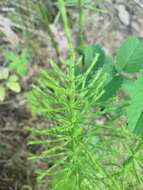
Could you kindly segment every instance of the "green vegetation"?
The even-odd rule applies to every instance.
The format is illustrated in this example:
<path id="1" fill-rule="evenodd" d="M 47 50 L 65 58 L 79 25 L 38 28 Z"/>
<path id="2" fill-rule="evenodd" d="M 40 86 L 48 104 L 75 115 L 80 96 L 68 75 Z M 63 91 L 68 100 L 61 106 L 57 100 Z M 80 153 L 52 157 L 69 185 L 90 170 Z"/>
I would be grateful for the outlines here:
<path id="1" fill-rule="evenodd" d="M 29 108 L 31 109 L 32 113 L 47 118 L 49 123 L 47 127 L 38 126 L 37 128 L 29 129 L 32 134 L 32 138 L 29 142 L 30 145 L 39 145 L 42 147 L 40 152 L 29 155 L 29 160 L 39 161 L 51 165 L 44 168 L 37 168 L 36 172 L 38 176 L 38 182 L 47 184 L 47 187 L 53 190 L 79 190 L 108 189 L 119 190 L 128 188 L 133 189 L 137 187 L 142 187 L 143 180 L 141 175 L 142 155 L 142 139 L 139 138 L 142 136 L 142 106 L 141 101 L 143 93 L 142 88 L 143 81 L 142 77 L 143 59 L 143 42 L 135 37 L 130 37 L 122 44 L 114 58 L 106 56 L 100 45 L 96 44 L 90 45 L 84 45 L 83 39 L 81 35 L 83 29 L 79 29 L 80 39 L 79 47 L 75 50 L 73 44 L 68 22 L 64 0 L 59 0 L 59 9 L 62 17 L 69 50 L 69 54 L 67 59 L 60 59 L 61 64 L 65 65 L 67 71 L 63 71 L 54 61 L 50 61 L 50 69 L 47 71 L 42 69 L 38 80 L 32 91 L 28 93 Z M 111 113 L 111 119 L 100 126 L 96 121 L 106 113 Z M 117 93 L 120 89 L 125 93 L 123 97 L 118 97 Z M 80 27 L 83 26 L 82 11 L 80 11 Z M 128 118 L 128 126 L 124 121 L 123 116 Z M 81 0 L 79 4 L 81 7 Z M 133 132 L 132 135 L 129 131 Z"/>
<path id="2" fill-rule="evenodd" d="M 22 29 L 26 44 L 22 44 L 22 49 L 21 53 L 14 53 L 14 51 L 5 51 L 4 58 L 8 63 L 0 68 L 0 102 L 4 103 L 7 97 L 7 92 L 20 93 L 22 88 L 21 84 L 23 79 L 28 75 L 30 58 L 35 56 L 42 65 L 42 59 L 37 54 L 39 46 L 45 47 L 46 39 L 44 35 L 43 39 L 39 42 L 38 36 L 36 40 L 32 40 L 33 35 L 37 35 L 36 31 L 39 26 L 45 31 L 51 46 L 55 50 L 54 59 L 48 58 L 47 65 L 38 72 L 38 78 L 29 82 L 32 86 L 26 88 L 26 106 L 32 115 L 28 112 L 29 117 L 32 117 L 32 122 L 26 126 L 26 131 L 23 135 L 28 137 L 28 163 L 35 163 L 34 167 L 37 180 L 33 190 L 139 190 L 143 188 L 143 150 L 143 105 L 142 101 L 143 93 L 143 41 L 135 36 L 130 36 L 123 42 L 113 57 L 106 54 L 103 47 L 98 43 L 86 44 L 84 37 L 84 13 L 85 9 L 101 11 L 100 8 L 93 8 L 93 4 L 100 4 L 89 0 L 68 0 L 48 1 L 48 5 L 41 0 L 36 4 L 32 1 L 28 4 L 28 8 L 16 3 L 17 7 L 22 11 L 21 20 L 15 20 L 16 24 L 21 24 L 26 28 Z M 67 52 L 65 56 L 61 56 L 61 51 L 52 27 L 55 23 L 59 23 L 63 28 L 66 40 Z M 76 9 L 78 17 L 77 43 L 75 45 L 70 27 L 71 23 L 69 9 Z M 31 186 L 26 184 L 21 188 L 32 190 Z M 33 184 L 33 180 L 27 184 Z M 36 125 L 33 120 L 36 118 Z"/>
<path id="3" fill-rule="evenodd" d="M 14 91 L 12 92 L 19 93 L 21 90 L 21 86 L 19 80 L 20 79 L 21 79 L 26 75 L 28 60 L 29 55 L 26 49 L 21 53 L 21 55 L 16 54 L 11 51 L 9 51 L 5 52 L 5 58 L 9 61 L 10 61 L 8 66 L 6 67 L 2 67 L 0 71 L 0 101 L 4 101 L 4 100 L 6 96 L 6 91 L 9 90 Z"/>

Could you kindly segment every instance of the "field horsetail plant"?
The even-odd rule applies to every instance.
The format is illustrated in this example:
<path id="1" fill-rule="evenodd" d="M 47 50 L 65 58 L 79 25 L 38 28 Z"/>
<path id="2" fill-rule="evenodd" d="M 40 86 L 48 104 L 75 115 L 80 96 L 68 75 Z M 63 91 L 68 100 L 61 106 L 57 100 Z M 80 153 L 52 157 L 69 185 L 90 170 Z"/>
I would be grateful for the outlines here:
<path id="1" fill-rule="evenodd" d="M 142 119 L 143 107 L 141 101 L 143 94 L 143 80 L 142 76 L 143 62 L 143 42 L 135 37 L 130 37 L 122 44 L 117 53 L 115 59 L 106 56 L 99 44 L 85 45 L 83 41 L 83 1 L 79 0 L 79 46 L 76 50 L 73 45 L 64 0 L 58 0 L 58 5 L 63 22 L 69 51 L 67 59 L 59 58 L 59 62 L 55 63 L 53 60 L 49 60 L 50 66 L 48 71 L 41 69 L 37 83 L 27 95 L 29 108 L 34 115 L 39 115 L 47 118 L 48 123 L 47 127 L 39 126 L 31 130 L 32 138 L 29 142 L 30 145 L 37 145 L 41 147 L 39 153 L 30 155 L 28 159 L 44 163 L 44 167 L 36 169 L 39 183 L 47 184 L 47 189 L 54 190 L 115 190 L 136 189 L 136 183 L 139 182 L 139 187 L 143 185 L 143 180 L 140 176 L 141 171 L 137 172 L 137 167 L 142 166 L 140 152 L 143 144 L 141 138 L 143 129 L 142 124 Z M 101 126 L 96 120 L 107 112 L 111 112 L 111 120 Z M 124 127 L 119 127 L 120 122 L 119 117 L 125 117 L 129 120 L 123 123 Z M 123 97 L 116 96 L 119 90 L 125 91 Z M 123 148 L 123 156 L 121 157 L 118 150 Z M 101 128 L 101 138 L 97 136 Z M 110 134 L 105 130 L 109 127 Z M 65 69 L 59 68 L 63 64 Z M 127 152 L 126 147 L 131 145 Z M 132 133 L 135 135 L 131 141 Z M 134 177 L 132 179 L 132 173 L 135 173 Z M 119 142 L 114 140 L 120 138 Z M 105 137 L 103 142 L 102 135 Z M 122 142 L 122 146 L 118 145 Z M 107 140 L 110 136 L 110 141 Z M 118 124 L 116 121 L 118 119 Z"/>
<path id="2" fill-rule="evenodd" d="M 59 0 L 59 4 L 64 23 L 65 30 L 70 50 L 69 60 L 62 60 L 62 63 L 66 65 L 66 74 L 53 61 L 49 61 L 54 73 L 53 76 L 50 71 L 41 70 L 38 83 L 28 95 L 30 106 L 33 113 L 38 113 L 48 118 L 50 125 L 48 128 L 34 130 L 34 133 L 41 134 L 45 139 L 28 142 L 31 144 L 39 144 L 44 145 L 45 149 L 38 155 L 31 156 L 30 159 L 39 160 L 46 162 L 52 163 L 51 167 L 44 170 L 37 170 L 38 174 L 38 180 L 40 181 L 47 177 L 49 182 L 49 188 L 56 190 L 80 190 L 95 189 L 95 184 L 93 183 L 96 171 L 92 165 L 94 165 L 94 149 L 92 143 L 92 137 L 96 128 L 94 123 L 96 115 L 91 114 L 91 110 L 98 104 L 98 101 L 104 92 L 104 84 L 108 75 L 101 69 L 97 72 L 96 77 L 87 81 L 92 70 L 92 69 L 97 63 L 99 55 L 96 53 L 91 65 L 85 73 L 75 76 L 75 67 L 81 64 L 82 58 L 79 58 L 75 63 L 75 55 L 72 43 L 66 15 L 66 12 L 63 0 Z"/>

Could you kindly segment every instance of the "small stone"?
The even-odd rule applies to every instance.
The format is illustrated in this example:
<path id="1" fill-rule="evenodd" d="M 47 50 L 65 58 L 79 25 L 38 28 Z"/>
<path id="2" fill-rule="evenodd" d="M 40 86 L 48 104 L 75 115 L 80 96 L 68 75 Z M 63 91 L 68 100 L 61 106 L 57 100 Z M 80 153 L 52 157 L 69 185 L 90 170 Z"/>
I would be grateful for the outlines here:
<path id="1" fill-rule="evenodd" d="M 130 24 L 130 16 L 124 5 L 119 5 L 115 8 L 118 10 L 118 15 L 122 23 L 127 26 Z"/>

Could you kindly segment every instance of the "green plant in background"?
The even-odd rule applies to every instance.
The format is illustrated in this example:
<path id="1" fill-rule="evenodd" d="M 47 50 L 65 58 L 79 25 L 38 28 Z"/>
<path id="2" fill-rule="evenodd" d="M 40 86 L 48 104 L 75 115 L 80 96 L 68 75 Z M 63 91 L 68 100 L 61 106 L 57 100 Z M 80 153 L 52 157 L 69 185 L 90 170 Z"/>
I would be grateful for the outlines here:
<path id="1" fill-rule="evenodd" d="M 49 123 L 47 127 L 38 126 L 37 128 L 29 129 L 32 134 L 32 138 L 28 144 L 41 146 L 40 152 L 36 154 L 31 154 L 29 160 L 39 161 L 49 165 L 47 167 L 37 168 L 36 170 L 39 182 L 48 181 L 48 187 L 53 190 L 92 190 L 96 189 L 117 190 L 134 189 L 137 187 L 143 187 L 143 180 L 141 175 L 142 161 L 142 133 L 143 129 L 142 120 L 142 115 L 143 77 L 142 73 L 143 65 L 143 42 L 134 36 L 130 37 L 122 43 L 114 58 L 107 56 L 99 44 L 85 45 L 82 37 L 83 29 L 80 28 L 79 33 L 80 42 L 76 52 L 73 46 L 71 33 L 69 29 L 64 0 L 59 0 L 59 8 L 64 24 L 64 29 L 68 44 L 69 52 L 69 56 L 66 60 L 60 59 L 60 61 L 66 68 L 65 73 L 55 62 L 51 61 L 49 71 L 41 70 L 38 82 L 28 94 L 29 107 L 34 115 L 39 115 L 47 118 Z M 96 121 L 101 116 L 108 112 L 112 114 L 109 121 L 99 126 Z M 80 9 L 79 22 L 81 27 L 83 27 L 83 11 Z M 123 116 L 128 118 L 128 123 L 127 128 L 125 123 L 121 119 L 122 127 L 118 123 Z M 121 90 L 125 93 L 123 97 L 119 98 L 116 93 Z M 79 1 L 79 5 L 81 9 L 83 1 Z M 119 153 L 123 151 L 122 156 Z M 128 131 L 131 131 L 134 135 Z"/>
<path id="2" fill-rule="evenodd" d="M 10 51 L 5 52 L 5 55 L 4 55 L 6 59 L 10 61 L 10 65 L 9 63 L 8 68 L 12 71 L 16 72 L 20 77 L 24 77 L 26 74 L 27 70 L 27 66 L 29 57 L 29 53 L 28 53 L 27 49 L 24 49 L 20 55 L 17 54 Z"/>
<path id="3" fill-rule="evenodd" d="M 128 127 L 131 131 L 134 131 L 137 135 L 141 136 L 142 125 L 138 126 L 136 125 L 140 124 L 138 122 L 140 118 L 142 110 L 141 109 L 142 83 L 142 72 L 141 72 L 143 68 L 143 41 L 135 37 L 129 37 L 121 46 L 117 52 L 117 55 L 114 61 L 115 62 L 114 67 L 115 71 L 117 72 L 113 75 L 116 76 L 109 82 L 109 86 L 107 85 L 108 90 L 105 91 L 111 90 L 113 94 L 110 95 L 110 97 L 114 95 L 119 89 L 123 89 L 123 90 L 130 99 L 128 101 L 129 107 L 127 107 L 127 111 L 128 121 L 129 122 Z M 137 109 L 138 111 L 138 119 L 134 116 L 137 114 Z M 138 128 L 138 131 L 133 129 Z M 117 88 L 114 90 L 112 91 L 112 89 Z M 131 117 L 131 113 L 133 114 Z"/>
<path id="4" fill-rule="evenodd" d="M 96 73 L 98 69 L 103 68 L 109 75 L 109 77 L 106 84 L 104 88 L 105 92 L 103 96 L 101 97 L 100 101 L 104 102 L 116 96 L 116 94 L 119 90 L 123 90 L 126 94 L 125 93 L 124 98 L 129 97 L 129 99 L 126 103 L 130 106 L 128 107 L 127 108 L 127 115 L 129 120 L 129 124 L 128 126 L 130 130 L 138 134 L 136 135 L 141 135 L 141 131 L 143 130 L 142 124 L 140 124 L 139 120 L 141 119 L 142 111 L 142 106 L 141 101 L 143 93 L 142 89 L 143 87 L 142 81 L 143 75 L 142 76 L 143 64 L 143 41 L 138 39 L 137 37 L 131 36 L 121 44 L 121 46 L 118 50 L 116 54 L 115 58 L 113 58 L 106 56 L 100 45 L 96 44 L 91 45 L 83 47 L 80 51 L 80 52 L 83 56 L 83 68 L 81 68 L 81 71 L 78 67 L 77 69 L 77 73 L 84 73 L 87 68 L 88 68 L 96 53 L 99 53 L 99 58 L 96 65 L 93 68 L 91 74 L 96 77 Z M 138 128 L 138 130 L 136 129 L 134 128 Z M 136 115 L 137 117 L 133 116 Z"/>
<path id="5" fill-rule="evenodd" d="M 6 96 L 6 92 L 7 90 L 11 90 L 13 92 L 18 93 L 21 91 L 21 87 L 20 80 L 26 75 L 27 69 L 27 65 L 29 61 L 29 55 L 27 50 L 25 48 L 20 55 L 17 54 L 11 51 L 6 51 L 4 55 L 7 60 L 10 61 L 7 67 L 1 67 L 0 74 L 0 101 L 4 101 L 4 100 Z"/>

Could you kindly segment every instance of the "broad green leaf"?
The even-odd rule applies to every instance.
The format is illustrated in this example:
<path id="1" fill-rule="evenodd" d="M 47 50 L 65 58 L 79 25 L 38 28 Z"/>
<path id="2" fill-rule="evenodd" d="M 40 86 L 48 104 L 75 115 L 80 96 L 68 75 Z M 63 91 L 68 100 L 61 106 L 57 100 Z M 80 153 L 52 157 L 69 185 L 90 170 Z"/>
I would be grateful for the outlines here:
<path id="1" fill-rule="evenodd" d="M 4 101 L 5 97 L 5 89 L 1 84 L 0 86 L 0 101 Z"/>
<path id="2" fill-rule="evenodd" d="M 105 92 L 103 96 L 102 96 L 100 100 L 103 101 L 105 101 L 109 99 L 110 98 L 111 98 L 116 95 L 116 92 L 120 89 L 123 82 L 123 80 L 122 76 L 114 76 L 105 87 Z"/>
<path id="3" fill-rule="evenodd" d="M 143 41 L 142 41 L 135 37 L 130 37 L 122 44 L 117 53 L 116 61 L 116 65 L 117 69 L 120 73 L 122 71 L 129 72 L 137 72 L 141 69 L 143 69 Z"/>
<path id="4" fill-rule="evenodd" d="M 143 110 L 140 115 L 140 117 L 137 123 L 136 127 L 134 131 L 134 133 L 141 137 L 143 137 Z"/>
<path id="5" fill-rule="evenodd" d="M 9 72 L 8 68 L 0 68 L 0 80 L 4 80 L 8 78 Z"/>
<path id="6" fill-rule="evenodd" d="M 82 52 L 84 59 L 84 69 L 86 70 L 92 62 L 96 54 L 99 54 L 99 57 L 97 62 L 93 69 L 93 73 L 94 72 L 98 69 L 104 65 L 105 55 L 104 51 L 102 49 L 99 44 L 93 44 L 91 45 L 85 46 L 82 51 Z"/>
<path id="7" fill-rule="evenodd" d="M 98 59 L 96 63 L 92 69 L 86 81 L 87 82 L 92 78 L 96 75 L 95 74 L 99 68 L 103 67 L 105 60 L 105 54 L 103 50 L 102 49 L 99 44 L 92 44 L 90 45 L 84 46 L 83 48 L 78 50 L 79 54 L 81 54 L 83 57 L 83 63 L 82 67 L 77 66 L 75 69 L 75 75 L 78 75 L 82 73 L 85 73 L 89 68 L 93 62 L 94 58 L 95 60 L 96 55 L 100 55 L 98 57 Z"/>
<path id="8" fill-rule="evenodd" d="M 111 76 L 111 77 L 116 74 L 116 71 L 114 61 L 112 57 L 108 56 L 106 56 L 105 59 L 103 68 L 105 71 L 106 72 L 110 74 Z"/>
<path id="9" fill-rule="evenodd" d="M 16 75 L 11 75 L 9 78 L 10 83 L 11 82 L 14 82 L 18 81 L 18 76 Z"/>
<path id="10" fill-rule="evenodd" d="M 21 90 L 20 84 L 17 82 L 8 82 L 7 85 L 8 88 L 14 92 L 19 93 Z"/>
<path id="11" fill-rule="evenodd" d="M 21 87 L 18 81 L 18 77 L 16 75 L 12 75 L 12 77 L 11 75 L 7 83 L 7 87 L 14 92 L 19 93 L 21 91 Z"/>
<path id="12" fill-rule="evenodd" d="M 130 90 L 130 96 L 131 98 L 129 107 L 127 109 L 128 125 L 129 130 L 136 134 L 143 137 L 143 74 L 141 74 L 137 80 L 135 82 L 132 88 L 132 90 Z"/>
<path id="13" fill-rule="evenodd" d="M 126 80 L 124 79 L 121 89 L 128 95 L 130 95 L 132 92 L 132 87 L 134 86 L 134 82 L 136 82 L 131 80 Z"/>

